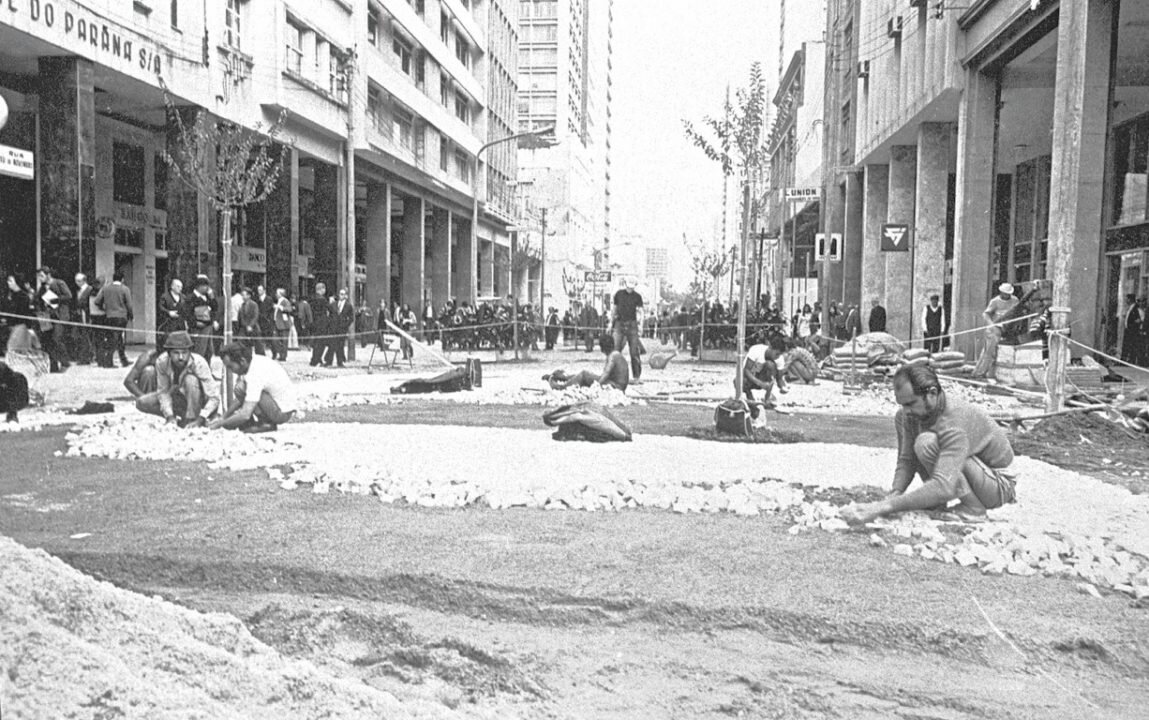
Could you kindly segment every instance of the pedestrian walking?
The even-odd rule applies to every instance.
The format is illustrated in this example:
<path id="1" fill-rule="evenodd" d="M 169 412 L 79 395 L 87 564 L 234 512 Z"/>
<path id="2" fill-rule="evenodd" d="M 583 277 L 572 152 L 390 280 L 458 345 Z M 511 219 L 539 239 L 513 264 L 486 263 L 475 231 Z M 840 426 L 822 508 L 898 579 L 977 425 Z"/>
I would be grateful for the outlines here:
<path id="1" fill-rule="evenodd" d="M 122 367 L 127 367 L 131 364 L 125 353 L 126 331 L 127 326 L 134 318 L 134 313 L 130 289 L 123 284 L 124 274 L 122 270 L 115 270 L 112 283 L 101 288 L 94 302 L 106 313 L 105 321 L 110 337 L 111 351 L 117 353 Z"/>

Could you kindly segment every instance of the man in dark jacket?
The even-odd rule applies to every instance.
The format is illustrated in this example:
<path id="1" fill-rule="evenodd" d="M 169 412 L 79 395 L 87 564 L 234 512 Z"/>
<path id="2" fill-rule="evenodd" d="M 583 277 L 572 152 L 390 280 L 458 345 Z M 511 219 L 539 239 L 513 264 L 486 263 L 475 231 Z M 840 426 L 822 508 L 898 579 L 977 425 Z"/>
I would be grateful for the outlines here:
<path id="1" fill-rule="evenodd" d="M 258 355 L 265 355 L 265 349 L 261 338 L 262 326 L 262 318 L 261 307 L 252 296 L 250 288 L 244 286 L 241 290 L 242 301 L 237 316 L 237 339 L 252 348 Z"/>
<path id="2" fill-rule="evenodd" d="M 329 306 L 331 314 L 329 322 L 329 330 L 328 334 L 332 336 L 327 343 L 327 348 L 323 360 L 324 366 L 331 366 L 332 362 L 336 362 L 338 367 L 344 368 L 346 359 L 345 350 L 348 332 L 355 319 L 355 310 L 348 296 L 348 292 L 345 288 L 339 290 L 337 301 Z"/>
<path id="3" fill-rule="evenodd" d="M 317 282 L 314 295 L 309 302 L 312 318 L 311 332 L 312 336 L 312 354 L 310 366 L 317 366 L 321 364 L 330 339 L 326 336 L 331 336 L 333 308 L 331 303 L 326 294 L 326 285 L 322 282 Z"/>
<path id="4" fill-rule="evenodd" d="M 184 305 L 189 333 L 193 340 L 193 352 L 209 361 L 213 355 L 214 335 L 220 329 L 217 300 L 210 294 L 210 282 L 207 276 L 201 275 L 196 278 L 192 294 L 188 296 Z"/>
<path id="5" fill-rule="evenodd" d="M 869 332 L 886 332 L 886 311 L 884 307 L 880 305 L 879 301 L 876 298 L 871 301 L 871 309 L 868 320 L 868 324 Z"/>
<path id="6" fill-rule="evenodd" d="M 66 282 L 53 277 L 53 270 L 45 265 L 37 272 L 38 286 L 36 294 L 36 311 L 43 319 L 40 324 L 41 341 L 43 348 L 50 357 L 50 372 L 61 372 L 67 369 L 70 365 L 64 339 L 68 325 L 59 325 L 51 321 L 69 321 L 71 303 L 73 296 Z"/>
<path id="7" fill-rule="evenodd" d="M 134 318 L 134 312 L 130 290 L 123 284 L 124 272 L 118 270 L 113 273 L 113 283 L 104 285 L 100 290 L 95 301 L 96 305 L 106 313 L 105 322 L 111 335 L 112 348 L 117 352 L 122 366 L 129 367 L 131 363 L 126 356 L 125 349 L 125 332 L 128 325 Z"/>

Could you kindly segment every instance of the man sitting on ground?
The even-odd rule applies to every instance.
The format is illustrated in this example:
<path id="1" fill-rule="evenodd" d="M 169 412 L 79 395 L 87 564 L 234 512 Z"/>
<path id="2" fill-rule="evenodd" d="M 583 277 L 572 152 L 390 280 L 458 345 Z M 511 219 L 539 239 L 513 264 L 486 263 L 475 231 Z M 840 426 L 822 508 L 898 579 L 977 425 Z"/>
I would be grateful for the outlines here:
<path id="1" fill-rule="evenodd" d="M 743 377 L 742 381 L 743 391 L 750 406 L 752 418 L 757 418 L 759 413 L 758 404 L 754 400 L 752 392 L 755 388 L 764 390 L 764 406 L 772 407 L 771 397 L 775 382 L 782 394 L 788 392 L 784 378 L 779 371 L 777 361 L 777 353 L 768 344 L 755 344 L 748 349 L 742 368 Z"/>
<path id="2" fill-rule="evenodd" d="M 12 423 L 18 422 L 18 411 L 29 405 L 29 397 L 28 384 L 24 375 L 11 369 L 6 363 L 0 361 L 0 413 L 4 413 L 7 422 Z"/>
<path id="3" fill-rule="evenodd" d="M 977 522 L 985 519 L 987 509 L 997 508 L 1015 499 L 1014 475 L 1006 470 L 1013 461 L 1013 452 L 1005 432 L 987 413 L 960 400 L 947 398 L 934 371 L 923 365 L 904 365 L 894 374 L 895 399 L 901 408 L 895 416 L 898 452 L 892 490 L 886 499 L 876 502 L 851 505 L 842 511 L 842 517 L 851 524 L 862 524 L 889 513 L 944 508 L 951 500 L 959 503 L 941 516 L 943 520 Z M 924 483 L 922 487 L 906 492 L 915 475 L 920 475 Z"/>
<path id="4" fill-rule="evenodd" d="M 233 341 L 220 349 L 219 354 L 226 367 L 239 376 L 235 389 L 235 401 L 220 418 L 213 421 L 209 427 L 214 428 L 239 429 L 248 433 L 267 432 L 277 430 L 279 424 L 288 422 L 293 416 L 296 409 L 296 393 L 286 372 L 279 363 L 263 355 L 253 355 L 251 347 Z"/>
<path id="5" fill-rule="evenodd" d="M 192 351 L 193 341 L 187 331 L 176 331 L 169 334 L 164 344 L 165 352 L 155 359 L 156 391 L 138 397 L 136 404 L 137 409 L 145 413 L 162 416 L 167 423 L 177 423 L 182 427 L 203 427 L 220 406 L 220 387 L 204 357 Z"/>
<path id="6" fill-rule="evenodd" d="M 614 339 L 609 334 L 600 336 L 600 347 L 602 352 L 606 357 L 601 375 L 589 370 L 584 370 L 569 377 L 563 370 L 558 370 L 546 377 L 552 389 L 561 390 L 571 386 L 590 387 L 597 383 L 601 386 L 625 391 L 629 384 L 630 378 L 629 368 L 625 357 L 615 347 Z"/>

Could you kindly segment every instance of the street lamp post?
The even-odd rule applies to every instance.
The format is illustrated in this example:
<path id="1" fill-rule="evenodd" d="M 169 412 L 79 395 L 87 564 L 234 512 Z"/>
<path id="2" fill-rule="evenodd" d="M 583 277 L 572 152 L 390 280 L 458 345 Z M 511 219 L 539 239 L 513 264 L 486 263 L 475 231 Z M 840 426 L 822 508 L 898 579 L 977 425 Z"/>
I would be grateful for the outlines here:
<path id="1" fill-rule="evenodd" d="M 534 149 L 553 146 L 557 141 L 554 136 L 555 126 L 551 125 L 539 129 L 514 134 L 491 141 L 481 146 L 475 155 L 475 167 L 472 174 L 473 200 L 470 236 L 471 246 L 469 256 L 470 300 L 472 307 L 477 306 L 478 290 L 478 227 L 480 187 L 479 172 L 482 154 L 489 148 L 506 142 L 517 141 L 520 148 Z"/>

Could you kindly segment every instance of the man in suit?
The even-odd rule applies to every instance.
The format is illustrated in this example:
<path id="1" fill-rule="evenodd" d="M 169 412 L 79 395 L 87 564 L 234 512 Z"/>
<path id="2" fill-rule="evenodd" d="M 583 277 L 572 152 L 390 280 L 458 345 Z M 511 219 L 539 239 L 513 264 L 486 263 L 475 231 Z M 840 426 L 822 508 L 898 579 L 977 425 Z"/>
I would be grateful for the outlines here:
<path id="1" fill-rule="evenodd" d="M 1149 367 L 1149 310 L 1146 296 L 1141 296 L 1131 307 L 1126 317 L 1124 343 L 1128 363 L 1145 367 Z"/>
<path id="2" fill-rule="evenodd" d="M 157 347 L 164 347 L 166 336 L 172 332 L 187 329 L 185 313 L 182 281 L 177 278 L 171 278 L 168 290 L 159 299 L 159 315 L 157 329 Z"/>
<path id="3" fill-rule="evenodd" d="M 310 331 L 312 335 L 312 354 L 310 366 L 316 366 L 320 365 L 327 350 L 329 338 L 326 336 L 331 335 L 333 306 L 326 294 L 326 285 L 322 282 L 317 282 L 314 295 L 309 303 L 312 317 L 312 322 Z"/>
<path id="4" fill-rule="evenodd" d="M 334 305 L 329 334 L 333 336 L 328 344 L 323 365 L 330 366 L 334 358 L 339 368 L 344 368 L 346 359 L 345 348 L 349 329 L 355 320 L 355 310 L 348 297 L 347 288 L 339 289 L 338 299 Z"/>
<path id="5" fill-rule="evenodd" d="M 266 355 L 261 335 L 262 330 L 260 306 L 253 298 L 250 288 L 242 287 L 240 291 L 242 299 L 237 316 L 237 324 L 236 331 L 237 339 L 252 348 L 258 355 Z"/>
<path id="6" fill-rule="evenodd" d="M 40 268 L 37 274 L 38 288 L 36 295 L 36 311 L 43 319 L 40 324 L 42 348 L 49 354 L 51 372 L 61 372 L 67 369 L 70 365 L 64 336 L 67 332 L 67 325 L 56 325 L 52 320 L 68 322 L 70 318 L 70 309 L 73 296 L 66 282 L 53 277 L 53 270 L 46 266 Z"/>
<path id="7" fill-rule="evenodd" d="M 881 305 L 876 297 L 871 303 L 871 309 L 868 320 L 868 326 L 869 332 L 886 332 L 886 327 L 887 317 L 885 308 Z"/>

